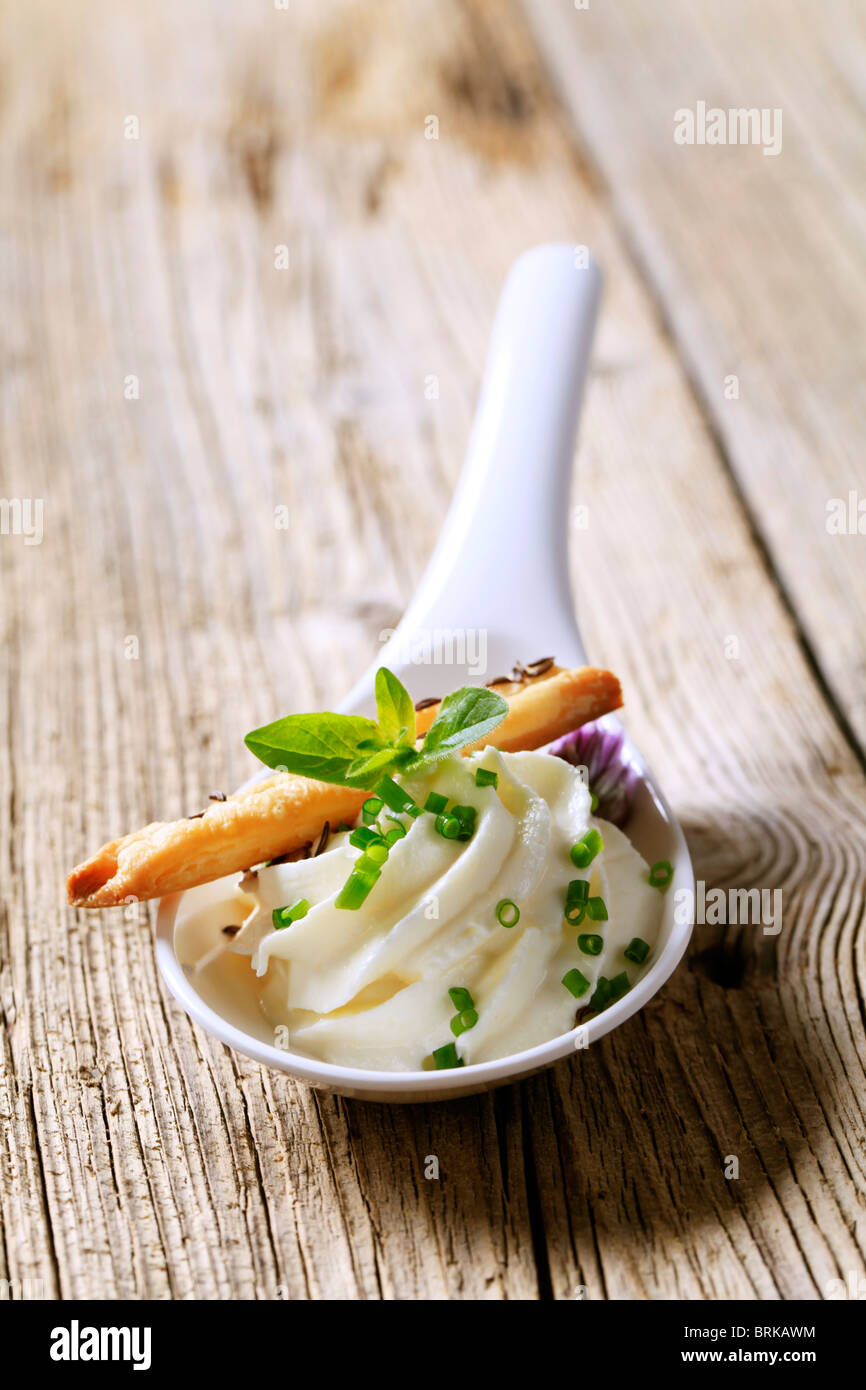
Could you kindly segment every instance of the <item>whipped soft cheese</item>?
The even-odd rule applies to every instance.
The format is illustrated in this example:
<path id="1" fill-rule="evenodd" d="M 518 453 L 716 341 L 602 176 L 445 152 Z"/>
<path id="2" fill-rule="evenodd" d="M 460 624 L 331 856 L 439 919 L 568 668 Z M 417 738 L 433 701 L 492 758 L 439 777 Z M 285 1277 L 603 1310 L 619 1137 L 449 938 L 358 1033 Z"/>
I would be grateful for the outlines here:
<path id="1" fill-rule="evenodd" d="M 260 868 L 242 881 L 253 907 L 227 949 L 248 956 L 261 981 L 261 1004 L 272 1027 L 283 1030 L 280 1045 L 327 1062 L 365 1069 L 411 1071 L 434 1065 L 433 1053 L 452 1044 L 460 1065 L 486 1061 L 523 1051 L 573 1029 L 578 1010 L 590 1005 L 602 976 L 632 985 L 653 957 L 661 912 L 661 895 L 648 881 L 648 865 L 619 829 L 592 814 L 589 789 L 573 766 L 544 752 L 503 753 L 490 747 L 473 756 L 449 758 L 427 777 L 405 778 L 402 784 L 421 807 L 431 791 L 477 811 L 474 833 L 464 842 L 439 834 L 433 813 L 399 817 L 407 833 L 392 846 L 374 888 L 355 911 L 334 904 L 362 850 L 350 844 L 348 832 L 335 835 L 317 857 Z M 568 884 L 585 878 L 585 897 L 602 901 L 608 917 L 571 923 L 564 917 Z M 593 827 L 604 842 L 587 868 L 575 868 L 569 851 Z M 275 931 L 272 912 L 303 900 L 309 904 L 305 917 Z M 473 1005 L 457 1037 L 450 1025 L 460 1011 L 448 990 L 467 991 Z M 635 937 L 649 949 L 639 963 L 623 955 Z M 496 774 L 496 786 L 475 784 L 479 767 Z M 600 954 L 587 954 L 578 941 L 589 934 Z M 580 996 L 562 981 L 576 969 Z"/>

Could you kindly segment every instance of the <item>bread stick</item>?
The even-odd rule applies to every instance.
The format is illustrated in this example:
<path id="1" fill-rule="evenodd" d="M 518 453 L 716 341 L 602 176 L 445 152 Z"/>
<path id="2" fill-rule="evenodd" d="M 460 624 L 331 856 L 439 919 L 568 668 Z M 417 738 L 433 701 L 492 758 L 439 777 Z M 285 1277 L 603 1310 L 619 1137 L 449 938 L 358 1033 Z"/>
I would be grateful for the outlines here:
<path id="1" fill-rule="evenodd" d="M 169 895 L 299 849 L 317 838 L 326 820 L 333 826 L 354 819 L 369 792 L 280 772 L 222 801 L 214 801 L 202 815 L 171 822 L 156 822 L 106 845 L 71 872 L 67 881 L 68 900 L 74 906 L 98 908 Z M 619 680 L 609 671 L 588 667 L 566 670 L 553 667 L 537 677 L 496 686 L 509 702 L 508 715 L 488 737 L 460 751 L 466 753 L 490 743 L 506 752 L 534 749 L 622 705 Z M 438 704 L 417 712 L 417 732 L 421 736 L 435 719 Z"/>
<path id="2" fill-rule="evenodd" d="M 509 713 L 489 737 L 462 749 L 464 754 L 490 743 L 505 752 L 526 751 L 538 748 L 587 722 L 620 707 L 622 700 L 619 679 L 609 671 L 589 666 L 569 670 L 551 666 L 545 674 L 525 684 L 519 681 L 497 684 L 496 690 L 509 701 Z M 437 703 L 420 710 L 416 717 L 417 734 L 424 735 L 440 709 Z"/>

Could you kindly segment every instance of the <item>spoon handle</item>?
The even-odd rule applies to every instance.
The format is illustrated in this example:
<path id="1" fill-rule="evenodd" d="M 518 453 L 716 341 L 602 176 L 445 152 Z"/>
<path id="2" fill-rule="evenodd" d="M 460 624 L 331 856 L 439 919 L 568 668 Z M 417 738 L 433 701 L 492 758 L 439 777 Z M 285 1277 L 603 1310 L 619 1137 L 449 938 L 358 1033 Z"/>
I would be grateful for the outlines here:
<path id="1" fill-rule="evenodd" d="M 529 250 L 513 265 L 503 290 L 494 323 L 479 403 L 461 476 L 435 551 L 396 633 L 343 706 L 355 707 L 370 691 L 376 666 L 384 664 L 404 670 L 413 641 L 435 633 L 484 632 L 490 675 L 500 674 L 499 667 L 552 654 L 562 664 L 580 664 L 586 658 L 574 617 L 568 567 L 569 494 L 577 423 L 600 295 L 601 279 L 596 263 L 584 259 L 585 248 L 550 243 Z"/>

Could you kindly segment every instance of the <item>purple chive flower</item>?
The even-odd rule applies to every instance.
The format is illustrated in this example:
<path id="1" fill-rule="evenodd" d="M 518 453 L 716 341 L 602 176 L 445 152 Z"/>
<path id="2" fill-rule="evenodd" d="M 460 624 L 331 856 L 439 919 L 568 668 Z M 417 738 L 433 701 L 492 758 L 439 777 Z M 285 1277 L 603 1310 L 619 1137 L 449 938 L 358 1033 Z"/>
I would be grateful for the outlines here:
<path id="1" fill-rule="evenodd" d="M 631 808 L 637 776 L 624 755 L 622 732 L 605 729 L 598 723 L 591 722 L 555 742 L 549 751 L 574 766 L 586 769 L 585 776 L 591 792 L 598 799 L 597 814 L 618 826 L 624 825 Z"/>

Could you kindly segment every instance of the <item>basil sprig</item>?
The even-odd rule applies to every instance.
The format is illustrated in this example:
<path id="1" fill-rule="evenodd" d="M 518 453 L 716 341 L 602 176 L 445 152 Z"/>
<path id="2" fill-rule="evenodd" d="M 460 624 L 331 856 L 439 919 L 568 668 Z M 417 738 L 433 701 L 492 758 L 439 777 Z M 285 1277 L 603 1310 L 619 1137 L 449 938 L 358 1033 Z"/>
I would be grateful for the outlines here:
<path id="1" fill-rule="evenodd" d="M 329 783 L 372 789 L 384 775 L 396 772 L 412 775 L 430 770 L 437 762 L 491 732 L 504 719 L 509 705 L 498 693 L 485 687 L 463 687 L 445 698 L 419 749 L 415 748 L 416 731 L 415 710 L 408 693 L 393 672 L 383 667 L 377 673 L 375 684 L 377 721 L 359 716 L 321 713 L 291 715 L 246 734 L 245 745 L 267 766 Z"/>

